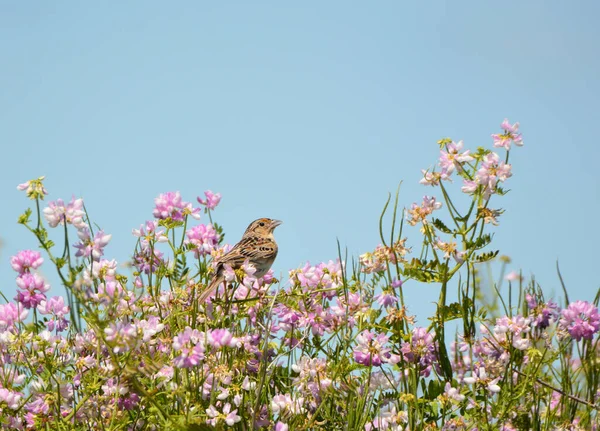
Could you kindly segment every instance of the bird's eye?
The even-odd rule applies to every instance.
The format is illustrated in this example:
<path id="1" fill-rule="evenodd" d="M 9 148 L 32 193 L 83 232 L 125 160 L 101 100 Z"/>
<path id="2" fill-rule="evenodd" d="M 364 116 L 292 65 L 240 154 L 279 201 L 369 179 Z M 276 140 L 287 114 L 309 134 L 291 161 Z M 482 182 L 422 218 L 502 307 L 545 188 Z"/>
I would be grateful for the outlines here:
<path id="1" fill-rule="evenodd" d="M 265 223 L 263 222 L 261 222 L 258 224 L 262 227 L 266 226 L 265 225 Z"/>

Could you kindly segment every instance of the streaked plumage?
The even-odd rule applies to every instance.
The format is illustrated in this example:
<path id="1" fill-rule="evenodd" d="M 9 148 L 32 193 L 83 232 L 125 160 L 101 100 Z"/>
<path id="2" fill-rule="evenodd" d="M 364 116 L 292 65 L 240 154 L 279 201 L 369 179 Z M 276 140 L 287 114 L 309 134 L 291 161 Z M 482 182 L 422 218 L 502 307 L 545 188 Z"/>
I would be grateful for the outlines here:
<path id="1" fill-rule="evenodd" d="M 255 276 L 259 278 L 265 275 L 271 267 L 277 255 L 278 247 L 273 234 L 274 229 L 282 223 L 282 221 L 265 218 L 261 218 L 251 223 L 246 230 L 242 238 L 228 253 L 217 259 L 216 263 L 214 276 L 204 292 L 199 295 L 199 301 L 204 302 L 217 291 L 217 289 L 224 280 L 223 274 L 226 264 L 235 270 L 240 268 L 246 260 L 256 268 Z"/>

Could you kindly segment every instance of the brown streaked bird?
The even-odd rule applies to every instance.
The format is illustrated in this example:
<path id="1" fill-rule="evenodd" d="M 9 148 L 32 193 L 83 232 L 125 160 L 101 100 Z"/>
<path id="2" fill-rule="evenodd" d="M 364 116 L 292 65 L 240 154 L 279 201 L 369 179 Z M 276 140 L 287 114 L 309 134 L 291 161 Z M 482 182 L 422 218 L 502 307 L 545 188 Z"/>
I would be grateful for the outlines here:
<path id="1" fill-rule="evenodd" d="M 255 267 L 256 271 L 254 275 L 258 278 L 263 277 L 271 267 L 278 253 L 278 247 L 273 234 L 274 229 L 283 222 L 267 218 L 262 218 L 252 222 L 246 230 L 241 240 L 227 253 L 216 260 L 215 271 L 214 275 L 206 290 L 201 293 L 199 297 L 199 302 L 204 302 L 211 296 L 216 293 L 218 287 L 224 280 L 223 273 L 226 265 L 230 266 L 234 270 L 238 269 L 247 261 Z"/>

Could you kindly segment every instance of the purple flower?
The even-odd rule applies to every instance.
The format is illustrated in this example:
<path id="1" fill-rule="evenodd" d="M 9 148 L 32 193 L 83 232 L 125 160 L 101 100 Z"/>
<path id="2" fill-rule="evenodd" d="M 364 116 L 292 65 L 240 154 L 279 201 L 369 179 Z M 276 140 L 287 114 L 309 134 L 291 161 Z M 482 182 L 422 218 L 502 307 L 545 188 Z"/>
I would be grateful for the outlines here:
<path id="1" fill-rule="evenodd" d="M 490 195 L 496 191 L 498 182 L 506 181 L 508 178 L 512 176 L 511 165 L 500 161 L 498 154 L 491 152 L 484 157 L 482 164 L 475 176 L 475 180 L 464 180 L 463 183 L 462 191 L 466 193 L 472 193 L 477 190 L 478 186 L 483 186 L 484 194 L 484 198 L 488 199 Z"/>
<path id="2" fill-rule="evenodd" d="M 19 276 L 16 281 L 19 290 L 15 299 L 26 308 L 35 308 L 42 300 L 46 299 L 45 293 L 50 289 L 50 285 L 45 282 L 42 277 L 35 273 L 24 273 Z"/>
<path id="3" fill-rule="evenodd" d="M 197 366 L 205 357 L 205 334 L 195 329 L 188 327 L 187 326 L 183 332 L 174 337 L 172 345 L 173 351 L 180 353 L 174 360 L 173 364 L 177 367 L 184 368 L 189 368 Z"/>
<path id="4" fill-rule="evenodd" d="M 55 227 L 59 224 L 64 224 L 66 223 L 71 224 L 78 229 L 81 229 L 86 226 L 85 219 L 86 215 L 83 209 L 83 199 L 76 199 L 73 197 L 70 203 L 66 205 L 62 199 L 58 199 L 57 201 L 50 202 L 48 207 L 43 210 L 43 214 L 51 227 Z"/>
<path id="5" fill-rule="evenodd" d="M 219 193 L 214 193 L 210 190 L 206 190 L 204 193 L 206 197 L 206 199 L 202 199 L 201 197 L 197 197 L 197 201 L 202 205 L 206 206 L 206 208 L 210 210 L 214 210 L 220 202 L 221 198 L 221 194 Z"/>
<path id="6" fill-rule="evenodd" d="M 211 330 L 207 333 L 207 340 L 208 344 L 218 349 L 225 347 L 235 347 L 239 341 L 226 329 L 215 329 Z"/>
<path id="7" fill-rule="evenodd" d="M 153 249 L 153 254 L 151 248 L 145 248 L 140 251 L 134 255 L 134 260 L 133 264 L 138 271 L 148 274 L 155 272 L 159 266 L 163 263 L 163 258 L 164 254 L 157 249 Z"/>
<path id="8" fill-rule="evenodd" d="M 597 307 L 586 301 L 577 301 L 570 304 L 567 308 L 562 310 L 559 326 L 563 329 L 568 331 L 573 338 L 578 341 L 583 338 L 591 340 L 593 336 L 600 328 L 600 316 Z"/>
<path id="9" fill-rule="evenodd" d="M 23 250 L 18 252 L 15 256 L 12 256 L 10 260 L 12 268 L 17 272 L 21 274 L 28 272 L 32 269 L 36 269 L 42 265 L 43 259 L 40 253 L 36 251 L 28 250 Z"/>
<path id="10" fill-rule="evenodd" d="M 91 237 L 90 231 L 86 226 L 77 232 L 81 241 L 73 246 L 78 249 L 75 256 L 82 257 L 90 257 L 95 261 L 99 261 L 104 253 L 104 247 L 108 244 L 111 239 L 112 235 L 106 235 L 102 229 L 95 234 L 93 240 Z"/>
<path id="11" fill-rule="evenodd" d="M 501 128 L 505 131 L 501 134 L 493 134 L 491 135 L 494 141 L 494 147 L 502 147 L 506 149 L 506 150 L 510 150 L 511 142 L 518 146 L 522 146 L 523 144 L 522 135 L 518 131 L 519 127 L 519 123 L 517 122 L 512 125 L 508 122 L 508 119 L 505 119 L 501 125 Z"/>
<path id="12" fill-rule="evenodd" d="M 46 300 L 42 300 L 36 309 L 43 315 L 52 315 L 52 317 L 46 324 L 48 330 L 53 332 L 55 328 L 59 332 L 63 330 L 68 326 L 68 321 L 64 318 L 69 312 L 69 307 L 65 305 L 63 297 L 56 296 Z"/>
<path id="13" fill-rule="evenodd" d="M 196 219 L 200 218 L 200 208 L 193 208 L 191 203 L 184 202 L 181 197 L 180 192 L 176 192 L 169 192 L 159 195 L 155 200 L 155 208 L 153 212 L 154 217 L 158 219 L 167 219 L 169 218 L 175 221 L 183 221 L 186 215 L 190 215 Z"/>
<path id="14" fill-rule="evenodd" d="M 417 364 L 419 373 L 423 376 L 429 376 L 433 365 L 437 365 L 437 345 L 434 340 L 434 334 L 427 332 L 426 328 L 421 327 L 417 327 L 413 329 L 410 343 L 402 343 L 401 351 L 406 361 L 410 363 Z"/>
<path id="15" fill-rule="evenodd" d="M 368 366 L 379 366 L 389 361 L 391 348 L 387 347 L 388 337 L 384 334 L 376 334 L 370 331 L 364 331 L 356 337 L 357 345 L 354 350 L 354 358 L 357 363 Z"/>
<path id="16" fill-rule="evenodd" d="M 462 168 L 462 164 L 473 160 L 473 157 L 469 155 L 470 150 L 460 153 L 463 147 L 463 142 L 459 141 L 458 143 L 452 142 L 446 145 L 447 151 L 440 150 L 440 156 L 439 163 L 442 170 L 441 175 L 441 179 L 449 179 L 455 168 L 460 171 Z"/>
<path id="17" fill-rule="evenodd" d="M 194 250 L 195 257 L 210 255 L 214 249 L 218 246 L 219 236 L 214 228 L 212 224 L 205 225 L 201 224 L 190 229 L 186 233 L 187 238 L 185 241 L 186 244 L 191 244 L 195 247 Z"/>

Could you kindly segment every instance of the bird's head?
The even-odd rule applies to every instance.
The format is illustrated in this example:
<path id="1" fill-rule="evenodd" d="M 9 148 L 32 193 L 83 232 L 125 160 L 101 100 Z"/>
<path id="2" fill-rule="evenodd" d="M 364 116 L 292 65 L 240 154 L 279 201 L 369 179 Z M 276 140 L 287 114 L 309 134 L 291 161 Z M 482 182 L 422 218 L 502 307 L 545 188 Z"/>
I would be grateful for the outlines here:
<path id="1" fill-rule="evenodd" d="M 253 234 L 268 235 L 272 234 L 275 228 L 281 224 L 282 224 L 282 221 L 266 218 L 261 218 L 254 221 L 250 224 L 246 230 L 245 235 L 251 233 Z"/>

